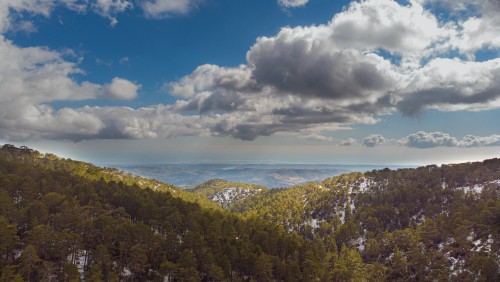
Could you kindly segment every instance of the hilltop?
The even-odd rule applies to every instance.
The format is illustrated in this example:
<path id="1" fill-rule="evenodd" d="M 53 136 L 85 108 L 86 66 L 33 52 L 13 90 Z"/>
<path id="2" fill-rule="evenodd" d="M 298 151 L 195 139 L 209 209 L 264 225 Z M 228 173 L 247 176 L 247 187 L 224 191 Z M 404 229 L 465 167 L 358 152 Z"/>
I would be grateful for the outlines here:
<path id="1" fill-rule="evenodd" d="M 240 182 L 237 183 L 221 179 L 212 179 L 196 186 L 192 190 L 193 194 L 201 195 L 212 201 L 213 201 L 224 207 L 228 208 L 234 203 L 242 200 L 250 196 L 265 192 L 269 190 L 269 188 L 259 185 Z"/>

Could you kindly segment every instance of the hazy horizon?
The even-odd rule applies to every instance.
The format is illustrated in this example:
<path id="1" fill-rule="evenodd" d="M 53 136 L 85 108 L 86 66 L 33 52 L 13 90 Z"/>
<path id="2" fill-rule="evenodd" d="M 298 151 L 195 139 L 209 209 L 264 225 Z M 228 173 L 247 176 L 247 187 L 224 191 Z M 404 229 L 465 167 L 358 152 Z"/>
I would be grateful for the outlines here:
<path id="1" fill-rule="evenodd" d="M 112 165 L 110 166 L 134 175 L 158 180 L 181 187 L 192 187 L 212 179 L 222 179 L 234 182 L 242 182 L 262 185 L 270 188 L 285 187 L 289 187 L 309 182 L 320 182 L 327 178 L 333 177 L 344 173 L 357 172 L 364 172 L 379 169 L 389 168 L 391 169 L 408 168 L 408 166 L 382 165 L 350 165 L 306 164 L 151 164 L 147 165 Z"/>

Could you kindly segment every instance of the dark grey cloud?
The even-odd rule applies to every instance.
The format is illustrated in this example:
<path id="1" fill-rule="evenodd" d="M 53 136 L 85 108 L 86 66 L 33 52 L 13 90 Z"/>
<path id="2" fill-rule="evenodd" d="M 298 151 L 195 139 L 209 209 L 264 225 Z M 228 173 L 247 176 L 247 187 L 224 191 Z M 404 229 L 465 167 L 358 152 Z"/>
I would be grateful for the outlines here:
<path id="1" fill-rule="evenodd" d="M 201 114 L 204 114 L 216 112 L 231 112 L 237 110 L 244 105 L 246 100 L 244 96 L 236 93 L 229 92 L 223 91 L 219 91 L 214 93 L 201 93 L 197 95 L 193 98 L 189 100 L 183 101 L 178 101 L 176 104 L 176 110 L 182 112 L 197 112 Z"/>
<path id="2" fill-rule="evenodd" d="M 272 124 L 254 123 L 241 123 L 229 126 L 227 121 L 222 121 L 210 129 L 212 133 L 216 136 L 229 136 L 246 141 L 251 141 L 255 139 L 260 136 L 269 136 L 277 132 L 281 131 L 285 131 L 291 128 L 284 125 L 277 123 Z"/>
<path id="3" fill-rule="evenodd" d="M 500 96 L 500 88 L 493 86 L 473 95 L 464 95 L 461 89 L 454 89 L 439 87 L 418 91 L 413 93 L 397 104 L 398 109 L 404 114 L 409 116 L 413 116 L 419 113 L 422 109 L 437 106 L 469 105 L 480 104 L 486 104 L 499 98 Z"/>
<path id="4" fill-rule="evenodd" d="M 347 112 L 341 109 L 337 110 L 328 107 L 310 108 L 298 105 L 294 105 L 286 108 L 278 108 L 273 110 L 271 114 L 276 115 L 283 116 L 287 123 L 306 124 L 329 123 L 346 123 L 353 122 L 352 112 Z"/>
<path id="5" fill-rule="evenodd" d="M 274 39 L 261 40 L 251 48 L 247 56 L 250 64 L 253 69 L 252 75 L 260 84 L 272 86 L 282 93 L 290 93 L 306 97 L 315 97 L 333 99 L 353 99 L 370 96 L 379 91 L 384 91 L 392 85 L 391 80 L 371 62 L 360 53 L 356 51 L 347 50 L 337 51 L 325 50 L 324 46 L 317 46 L 313 45 L 305 39 L 299 38 L 289 38 L 284 32 Z"/>

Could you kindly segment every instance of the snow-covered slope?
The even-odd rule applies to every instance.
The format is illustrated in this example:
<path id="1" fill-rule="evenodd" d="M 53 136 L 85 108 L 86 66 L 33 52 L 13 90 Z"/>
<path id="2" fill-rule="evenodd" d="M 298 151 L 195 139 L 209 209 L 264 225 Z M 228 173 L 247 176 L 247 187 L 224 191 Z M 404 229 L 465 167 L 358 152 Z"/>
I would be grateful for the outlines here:
<path id="1" fill-rule="evenodd" d="M 243 187 L 229 187 L 222 190 L 220 190 L 207 198 L 225 207 L 229 207 L 232 203 L 243 199 L 249 196 L 261 193 L 264 190 L 261 188 L 254 189 Z"/>
<path id="2" fill-rule="evenodd" d="M 221 179 L 213 179 L 196 186 L 193 190 L 193 192 L 204 196 L 208 199 L 213 201 L 224 207 L 229 207 L 233 203 L 244 199 L 251 195 L 255 195 L 268 190 L 268 188 L 263 186 L 253 184 L 243 183 L 236 183 Z"/>

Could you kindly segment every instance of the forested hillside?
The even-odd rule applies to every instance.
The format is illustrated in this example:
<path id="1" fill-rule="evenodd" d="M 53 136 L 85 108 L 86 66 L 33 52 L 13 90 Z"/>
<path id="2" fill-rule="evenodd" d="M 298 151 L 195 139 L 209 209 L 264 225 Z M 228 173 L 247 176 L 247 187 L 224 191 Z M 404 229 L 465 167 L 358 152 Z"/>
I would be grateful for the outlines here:
<path id="1" fill-rule="evenodd" d="M 249 196 L 258 194 L 269 190 L 268 188 L 260 185 L 244 183 L 236 183 L 221 179 L 212 179 L 196 186 L 192 190 L 193 193 L 200 195 L 210 200 L 215 202 L 224 207 L 228 207 L 234 203 L 242 200 Z"/>
<path id="2" fill-rule="evenodd" d="M 26 148 L 20 149 L 8 146 L 2 148 L 0 162 L 0 264 L 2 281 L 37 281 L 41 280 L 62 281 L 116 281 L 120 280 L 139 281 L 153 280 L 192 281 L 309 280 L 314 277 L 307 265 L 310 260 L 320 264 L 319 258 L 308 255 L 315 249 L 312 243 L 297 236 L 289 235 L 276 225 L 257 219 L 244 220 L 239 216 L 215 209 L 208 209 L 172 196 L 171 191 L 158 191 L 103 178 L 95 179 L 85 173 L 79 176 L 69 172 L 65 164 L 73 161 L 59 160 L 64 169 L 38 161 L 33 162 L 33 157 L 40 158 L 39 153 Z"/>
<path id="3" fill-rule="evenodd" d="M 381 266 L 384 270 L 385 279 L 403 281 L 446 281 L 497 281 L 500 267 L 500 159 L 491 159 L 483 162 L 423 167 L 417 169 L 377 170 L 365 173 L 351 173 L 324 180 L 322 184 L 312 183 L 287 189 L 273 190 L 249 197 L 232 205 L 231 209 L 248 217 L 262 218 L 280 225 L 287 232 L 296 231 L 306 239 L 328 245 L 331 241 L 334 253 L 346 247 L 360 252 L 364 263 Z"/>
<path id="4" fill-rule="evenodd" d="M 0 158 L 6 160 L 10 160 L 28 165 L 36 165 L 53 170 L 62 171 L 73 176 L 81 176 L 88 180 L 103 180 L 107 182 L 111 181 L 120 182 L 126 185 L 135 185 L 141 188 L 147 188 L 161 192 L 167 192 L 186 201 L 198 203 L 205 207 L 214 208 L 218 209 L 220 207 L 205 197 L 188 192 L 173 185 L 156 180 L 133 175 L 113 168 L 101 168 L 89 163 L 62 158 L 50 153 L 42 154 L 35 150 L 23 146 L 19 148 L 6 143 L 0 151 Z"/>
<path id="5" fill-rule="evenodd" d="M 422 167 L 417 169 L 379 170 L 366 173 L 352 173 L 288 189 L 268 189 L 264 187 L 216 180 L 201 185 L 191 193 L 160 182 L 132 176 L 112 169 L 103 169 L 84 163 L 41 154 L 33 150 L 5 145 L 0 150 L 0 281 L 305 281 L 498 281 L 500 250 L 500 160 L 495 159 L 474 163 Z M 257 191 L 223 205 L 226 209 L 206 199 L 232 186 Z"/>

